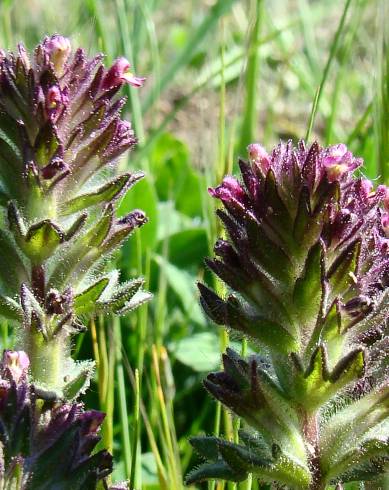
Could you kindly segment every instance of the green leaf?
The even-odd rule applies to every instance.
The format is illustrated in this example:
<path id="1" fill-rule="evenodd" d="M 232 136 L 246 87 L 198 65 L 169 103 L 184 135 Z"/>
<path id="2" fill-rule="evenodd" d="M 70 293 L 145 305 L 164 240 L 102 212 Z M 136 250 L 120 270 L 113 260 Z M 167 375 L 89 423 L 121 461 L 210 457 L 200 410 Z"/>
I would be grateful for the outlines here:
<path id="1" fill-rule="evenodd" d="M 202 258 L 208 254 L 209 250 L 207 240 L 207 234 L 205 228 L 201 227 L 193 227 L 191 229 L 180 231 L 169 236 L 168 258 L 169 262 L 182 269 L 187 269 L 192 266 L 196 267 L 196 271 L 201 264 Z M 157 245 L 157 252 L 161 255 L 163 250 L 164 240 L 161 240 Z"/>
<path id="2" fill-rule="evenodd" d="M 326 474 L 327 482 L 340 476 L 351 469 L 360 467 L 363 464 L 372 461 L 376 458 L 388 456 L 389 450 L 389 439 L 384 437 L 380 439 L 375 438 L 369 439 L 369 438 L 360 445 L 349 448 L 344 448 L 345 452 L 337 455 L 338 457 L 336 463 L 333 463 Z M 381 472 L 378 464 L 377 473 L 377 477 Z"/>
<path id="3" fill-rule="evenodd" d="M 250 315 L 241 304 L 237 298 L 231 295 L 228 299 L 227 304 L 227 325 L 238 331 L 243 333 L 260 343 L 270 347 L 277 351 L 285 354 L 299 350 L 298 346 L 298 342 L 288 330 L 284 326 L 269 318 L 263 317 L 259 315 Z"/>
<path id="4" fill-rule="evenodd" d="M 228 464 L 221 460 L 214 463 L 210 463 L 204 464 L 193 470 L 189 473 L 186 477 L 185 483 L 188 485 L 212 479 L 218 479 L 236 482 L 244 481 L 247 477 L 247 472 L 242 470 L 237 472 L 231 468 Z"/>
<path id="5" fill-rule="evenodd" d="M 0 173 L 2 184 L 5 188 L 6 193 L 13 198 L 19 198 L 22 192 L 23 187 L 21 178 L 22 174 L 23 164 L 20 154 L 17 148 L 12 145 L 8 140 L 3 139 L 0 130 Z"/>
<path id="6" fill-rule="evenodd" d="M 286 427 L 292 431 L 292 427 L 299 429 L 300 425 L 298 416 L 293 404 L 285 396 L 281 389 L 273 380 L 266 371 L 259 368 L 257 371 L 261 393 L 274 414 Z M 301 439 L 301 445 L 303 445 L 303 441 Z"/>
<path id="7" fill-rule="evenodd" d="M 64 241 L 64 235 L 60 229 L 55 224 L 49 220 L 45 220 L 31 226 L 28 230 L 23 245 L 23 252 L 34 262 L 41 263 L 53 254 L 58 246 Z"/>
<path id="8" fill-rule="evenodd" d="M 322 466 L 327 472 L 335 464 L 339 456 L 350 450 L 350 448 L 358 446 L 364 443 L 367 433 L 371 439 L 382 435 L 382 422 L 389 417 L 389 386 L 384 386 L 371 393 L 351 402 L 342 409 L 336 411 L 336 413 L 329 418 L 321 431 L 321 445 L 320 449 L 321 455 Z"/>
<path id="9" fill-rule="evenodd" d="M 318 242 L 309 250 L 302 274 L 296 281 L 293 293 L 293 299 L 294 313 L 302 331 L 310 334 L 316 323 L 320 311 L 323 292 L 324 261 L 323 260 L 323 248 L 322 243 Z"/>
<path id="10" fill-rule="evenodd" d="M 23 312 L 20 306 L 16 301 L 9 297 L 0 295 L 0 315 L 6 319 L 15 321 L 20 322 L 23 320 Z"/>
<path id="11" fill-rule="evenodd" d="M 345 340 L 345 336 L 341 335 L 342 321 L 340 306 L 339 301 L 335 300 L 328 311 L 322 323 L 318 323 L 317 328 L 312 336 L 306 351 L 309 352 L 313 350 L 313 346 L 320 342 L 326 345 L 328 356 L 328 363 L 330 367 L 333 367 L 342 354 L 342 351 Z"/>
<path id="12" fill-rule="evenodd" d="M 90 361 L 83 361 L 81 362 L 73 363 L 71 375 L 71 379 L 67 381 L 63 388 L 63 395 L 65 399 L 70 401 L 76 399 L 88 389 L 93 372 L 95 367 L 94 362 Z"/>
<path id="13" fill-rule="evenodd" d="M 104 241 L 107 237 L 111 229 L 113 222 L 114 209 L 112 205 L 108 205 L 108 206 L 100 220 L 88 230 L 88 232 L 82 237 L 82 241 L 86 248 L 99 247 Z"/>
<path id="14" fill-rule="evenodd" d="M 146 291 L 138 291 L 130 300 L 126 301 L 126 302 L 123 307 L 119 309 L 115 309 L 115 313 L 119 316 L 124 315 L 132 311 L 153 298 L 152 294 Z"/>
<path id="15" fill-rule="evenodd" d="M 300 250 L 297 254 L 301 255 L 301 253 L 305 254 L 306 249 L 312 247 L 318 240 L 325 221 L 325 215 L 327 211 L 327 206 L 324 205 L 330 200 L 331 195 L 329 192 L 326 196 L 326 202 L 321 204 L 314 212 L 311 210 L 310 203 L 310 194 L 308 189 L 304 186 L 300 193 L 298 206 L 296 216 L 294 221 L 293 236 L 296 244 L 300 246 Z M 333 190 L 331 186 L 329 190 Z"/>
<path id="16" fill-rule="evenodd" d="M 190 437 L 189 441 L 197 453 L 199 455 L 207 460 L 207 461 L 216 462 L 219 458 L 218 442 L 220 439 L 216 437 L 198 436 Z"/>
<path id="17" fill-rule="evenodd" d="M 264 458 L 256 453 L 255 450 L 224 440 L 219 440 L 218 443 L 219 451 L 224 461 L 226 461 L 228 465 L 236 471 L 245 470 L 248 472 L 252 472 L 254 468 L 258 471 L 260 469 L 272 466 L 272 459 Z"/>
<path id="18" fill-rule="evenodd" d="M 122 308 L 114 310 L 115 314 L 119 316 L 126 315 L 140 306 L 146 303 L 152 299 L 153 295 L 147 291 L 138 291 L 130 300 L 126 302 Z"/>
<path id="19" fill-rule="evenodd" d="M 19 293 L 20 283 L 28 281 L 28 275 L 25 267 L 17 251 L 17 248 L 9 235 L 5 231 L 0 229 L 0 283 L 2 291 L 5 292 L 8 296 L 13 297 Z"/>
<path id="20" fill-rule="evenodd" d="M 327 348 L 323 345 L 318 345 L 311 356 L 309 364 L 304 373 L 301 370 L 303 366 L 295 353 L 292 358 L 295 362 L 296 375 L 294 381 L 294 386 L 293 391 L 297 401 L 312 409 L 318 408 L 349 383 L 358 379 L 363 375 L 365 367 L 365 355 L 363 350 L 359 348 L 352 351 L 339 360 L 331 372 L 329 369 L 328 363 Z"/>
<path id="21" fill-rule="evenodd" d="M 337 391 L 340 391 L 341 388 L 350 382 L 362 377 L 364 373 L 365 369 L 365 353 L 363 349 L 359 348 L 350 352 L 341 359 L 339 361 L 332 371 L 329 377 L 330 382 L 337 385 L 336 386 Z"/>
<path id="22" fill-rule="evenodd" d="M 250 251 L 262 267 L 273 277 L 281 282 L 283 287 L 289 284 L 291 280 L 293 272 L 292 263 L 289 257 L 282 248 L 269 237 L 263 225 L 255 223 L 249 219 L 246 224 L 249 243 L 250 247 Z"/>
<path id="23" fill-rule="evenodd" d="M 350 293 L 355 285 L 355 277 L 361 246 L 360 240 L 356 240 L 347 247 L 335 261 L 328 272 L 328 279 L 331 287 L 330 296 L 330 300 L 332 300 L 339 295 L 343 295 L 343 300 L 347 300 L 349 296 L 345 293 Z"/>
<path id="24" fill-rule="evenodd" d="M 27 285 L 23 283 L 20 289 L 20 300 L 24 315 L 24 326 L 27 328 L 35 327 L 39 330 L 43 328 L 45 316 L 45 313 L 41 305 Z"/>
<path id="25" fill-rule="evenodd" d="M 85 224 L 88 216 L 87 213 L 84 213 L 79 216 L 76 219 L 70 226 L 65 233 L 65 241 L 68 241 L 78 234 L 78 233 L 82 228 Z"/>
<path id="26" fill-rule="evenodd" d="M 119 197 L 120 194 L 132 184 L 133 184 L 138 180 L 143 177 L 143 173 L 132 174 L 128 173 L 122 175 L 111 181 L 95 191 L 90 193 L 78 196 L 64 203 L 61 207 L 61 214 L 65 216 L 101 203 L 110 202 L 114 199 Z"/>
<path id="27" fill-rule="evenodd" d="M 59 140 L 54 127 L 51 122 L 48 121 L 40 130 L 35 140 L 34 151 L 35 149 L 35 160 L 38 165 L 42 167 L 46 166 L 54 156 L 58 148 L 59 144 Z"/>
<path id="28" fill-rule="evenodd" d="M 266 175 L 264 195 L 266 195 L 266 204 L 271 213 L 270 218 L 272 227 L 276 229 L 277 234 L 282 238 L 289 250 L 293 251 L 295 247 L 295 243 L 292 239 L 293 227 L 293 222 L 288 210 L 281 198 L 279 194 L 277 181 L 274 173 L 271 168 Z"/>
<path id="29" fill-rule="evenodd" d="M 195 371 L 200 372 L 206 372 L 215 370 L 220 363 L 220 351 L 218 338 L 216 334 L 209 332 L 199 332 L 191 335 L 190 337 L 184 338 L 175 342 L 170 342 L 169 349 L 173 354 L 175 358 L 183 364 L 190 367 Z"/>
<path id="30" fill-rule="evenodd" d="M 128 303 L 137 293 L 144 283 L 144 278 L 137 278 L 133 280 L 126 282 L 122 284 L 118 284 L 116 279 L 116 283 L 108 288 L 110 291 L 105 291 L 102 298 L 99 300 L 97 305 L 99 309 L 101 309 L 106 312 L 110 311 L 111 312 L 116 313 L 124 308 Z M 139 295 L 137 299 L 140 299 Z"/>
<path id="31" fill-rule="evenodd" d="M 74 297 L 74 302 L 73 306 L 74 310 L 77 315 L 83 315 L 94 312 L 96 308 L 96 302 L 100 297 L 107 286 L 109 282 L 109 278 L 102 278 Z"/>
<path id="32" fill-rule="evenodd" d="M 10 201 L 7 208 L 7 214 L 9 226 L 12 233 L 14 237 L 16 242 L 21 246 L 24 242 L 25 235 L 27 231 L 26 225 L 21 215 L 19 210 L 14 201 Z"/>

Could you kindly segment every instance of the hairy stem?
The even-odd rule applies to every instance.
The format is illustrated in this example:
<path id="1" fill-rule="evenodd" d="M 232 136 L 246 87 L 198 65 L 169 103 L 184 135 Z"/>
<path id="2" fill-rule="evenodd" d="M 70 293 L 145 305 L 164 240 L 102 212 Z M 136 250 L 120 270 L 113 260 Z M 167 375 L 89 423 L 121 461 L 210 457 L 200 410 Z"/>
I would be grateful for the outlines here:
<path id="1" fill-rule="evenodd" d="M 310 490 L 321 490 L 325 488 L 322 482 L 319 453 L 318 446 L 319 448 L 319 433 L 317 412 L 305 412 L 303 415 L 303 431 L 307 445 L 308 450 L 310 454 L 310 465 L 313 478 Z"/>
<path id="2" fill-rule="evenodd" d="M 24 337 L 23 346 L 29 357 L 31 374 L 35 381 L 44 384 L 48 388 L 57 387 L 63 384 L 63 374 L 61 368 L 64 364 L 66 350 L 64 344 L 64 339 L 56 337 L 46 341 L 40 332 L 29 331 Z"/>

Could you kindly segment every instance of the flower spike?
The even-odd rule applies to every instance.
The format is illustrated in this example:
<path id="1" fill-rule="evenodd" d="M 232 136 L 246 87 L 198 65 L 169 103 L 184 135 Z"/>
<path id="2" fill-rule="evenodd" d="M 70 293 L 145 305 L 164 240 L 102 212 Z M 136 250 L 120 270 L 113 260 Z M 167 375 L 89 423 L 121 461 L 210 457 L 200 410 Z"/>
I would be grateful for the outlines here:
<path id="1" fill-rule="evenodd" d="M 21 44 L 16 53 L 0 53 L 0 210 L 2 217 L 0 236 L 0 314 L 15 326 L 19 352 L 5 351 L 0 372 L 0 415 L 1 435 L 0 487 L 23 489 L 48 488 L 95 488 L 112 470 L 112 457 L 105 451 L 90 455 L 98 440 L 97 432 L 104 415 L 93 411 L 85 412 L 77 400 L 88 388 L 95 364 L 89 361 L 75 362 L 70 355 L 73 336 L 85 328 L 91 318 L 104 313 L 125 314 L 151 298 L 150 294 L 142 290 L 142 278 L 120 283 L 118 271 L 107 270 L 107 258 L 118 249 L 134 230 L 148 222 L 142 210 L 134 210 L 124 217 L 117 217 L 118 200 L 144 175 L 140 171 L 117 175 L 115 165 L 120 156 L 135 146 L 136 138 L 130 122 L 120 119 L 125 100 L 117 95 L 124 83 L 141 86 L 144 80 L 129 72 L 130 63 L 121 57 L 109 68 L 104 67 L 101 54 L 90 59 L 83 48 L 73 49 L 69 39 L 56 34 L 44 39 L 31 56 Z M 11 408 L 20 415 L 20 429 L 12 425 Z"/>
<path id="2" fill-rule="evenodd" d="M 210 479 L 241 481 L 250 473 L 260 481 L 296 489 L 318 490 L 351 481 L 372 480 L 382 473 L 388 461 L 388 372 L 385 364 L 388 354 L 389 283 L 388 188 L 380 185 L 375 191 L 372 183 L 353 174 L 362 164 L 342 143 L 324 149 L 314 142 L 309 148 L 302 140 L 297 146 L 280 143 L 269 155 L 259 143 L 248 146 L 249 162 L 239 161 L 243 181 L 231 176 L 225 177 L 221 185 L 209 190 L 210 195 L 220 201 L 222 207 L 217 212 L 226 231 L 226 237 L 215 242 L 215 258 L 206 260 L 207 265 L 226 285 L 227 295 L 223 298 L 203 284 L 199 285 L 201 305 L 211 320 L 250 340 L 255 353 L 246 360 L 230 349 L 223 355 L 223 371 L 208 375 L 203 384 L 212 396 L 241 418 L 244 425 L 239 444 L 216 438 L 193 438 L 192 445 L 207 462 L 188 475 L 188 483 Z"/>

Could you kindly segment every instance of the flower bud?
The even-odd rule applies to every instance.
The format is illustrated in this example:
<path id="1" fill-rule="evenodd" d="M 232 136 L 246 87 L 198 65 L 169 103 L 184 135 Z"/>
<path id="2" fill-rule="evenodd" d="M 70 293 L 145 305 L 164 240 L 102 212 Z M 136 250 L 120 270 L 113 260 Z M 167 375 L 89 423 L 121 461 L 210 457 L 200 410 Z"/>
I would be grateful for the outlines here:
<path id="1" fill-rule="evenodd" d="M 142 210 L 136 209 L 131 212 L 119 220 L 118 219 L 118 224 L 121 225 L 130 225 L 134 229 L 141 226 L 146 223 L 148 222 L 147 218 L 145 214 Z"/>
<path id="2" fill-rule="evenodd" d="M 65 66 L 70 54 L 71 50 L 71 45 L 69 39 L 65 37 L 58 35 L 53 35 L 45 40 L 43 44 L 44 50 L 53 64 L 56 74 L 59 78 L 64 74 L 64 70 Z"/>
<path id="3" fill-rule="evenodd" d="M 247 149 L 249 156 L 250 162 L 254 164 L 259 167 L 264 174 L 266 174 L 270 167 L 270 157 L 264 148 L 258 143 L 248 145 Z"/>

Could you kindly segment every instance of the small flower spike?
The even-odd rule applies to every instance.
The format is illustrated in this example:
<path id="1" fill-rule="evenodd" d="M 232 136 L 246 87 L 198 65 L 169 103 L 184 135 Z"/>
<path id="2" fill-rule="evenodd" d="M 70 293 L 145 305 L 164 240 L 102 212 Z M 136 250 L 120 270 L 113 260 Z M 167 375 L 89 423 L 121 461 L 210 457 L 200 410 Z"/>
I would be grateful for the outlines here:
<path id="1" fill-rule="evenodd" d="M 17 490 L 30 490 L 58 488 L 77 490 L 92 489 L 112 471 L 112 457 L 105 449 L 91 454 L 101 438 L 98 434 L 105 415 L 95 411 L 85 411 L 80 403 L 61 403 L 55 400 L 42 400 L 34 387 L 29 381 L 27 372 L 29 363 L 27 355 L 22 351 L 5 351 L 0 367 L 0 442 L 2 450 L 0 456 L 0 488 L 11 488 Z"/>
<path id="2" fill-rule="evenodd" d="M 129 62 L 121 57 L 109 68 L 104 67 L 102 54 L 89 59 L 83 48 L 73 49 L 69 39 L 56 34 L 44 39 L 31 56 L 21 44 L 16 53 L 1 52 L 0 61 L 0 315 L 15 327 L 19 351 L 5 351 L 0 371 L 0 487 L 18 490 L 53 489 L 95 489 L 112 469 L 112 458 L 105 450 L 91 454 L 99 439 L 97 433 L 105 415 L 94 411 L 85 412 L 78 400 L 88 387 L 94 370 L 94 362 L 75 362 L 71 356 L 72 337 L 87 326 L 90 319 L 99 314 L 125 314 L 151 298 L 150 294 L 142 290 L 143 278 L 120 282 L 119 272 L 110 268 L 107 260 L 133 232 L 148 220 L 142 210 L 134 210 L 124 217 L 117 217 L 118 202 L 143 176 L 142 172 L 117 173 L 116 161 L 137 142 L 130 122 L 121 119 L 120 114 L 126 100 L 118 94 L 124 83 L 140 87 L 144 80 L 131 73 Z"/>
<path id="3" fill-rule="evenodd" d="M 21 44 L 17 53 L 4 53 L 0 60 L 0 205 L 3 217 L 0 233 L 0 249 L 3 259 L 0 268 L 0 315 L 15 323 L 19 331 L 20 344 L 29 356 L 31 373 L 38 386 L 70 399 L 87 387 L 91 373 L 91 363 L 72 363 L 69 353 L 71 338 L 96 314 L 108 312 L 124 314 L 150 298 L 150 294 L 142 291 L 143 279 L 138 279 L 120 284 L 118 271 L 106 271 L 105 261 L 134 230 L 147 222 L 146 216 L 138 209 L 124 218 L 116 217 L 117 204 L 122 196 L 144 176 L 140 171 L 116 175 L 115 162 L 137 142 L 130 123 L 119 116 L 126 99 L 118 97 L 118 91 L 124 83 L 140 86 L 143 80 L 130 73 L 128 61 L 121 57 L 108 69 L 103 66 L 101 54 L 89 59 L 82 48 L 73 50 L 69 39 L 59 35 L 44 38 L 31 57 Z"/>

